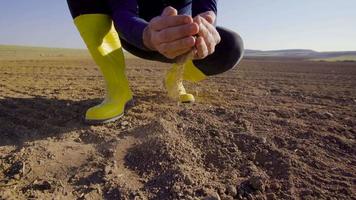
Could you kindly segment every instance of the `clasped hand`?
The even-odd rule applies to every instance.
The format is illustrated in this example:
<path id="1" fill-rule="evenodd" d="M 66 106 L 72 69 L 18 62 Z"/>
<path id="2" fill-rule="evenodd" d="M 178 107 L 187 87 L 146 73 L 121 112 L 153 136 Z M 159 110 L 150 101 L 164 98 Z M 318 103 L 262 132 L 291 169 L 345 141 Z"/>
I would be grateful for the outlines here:
<path id="1" fill-rule="evenodd" d="M 214 25 L 216 17 L 214 12 L 210 11 L 203 13 L 193 18 L 186 15 L 178 15 L 177 10 L 171 7 L 166 7 L 160 16 L 153 18 L 145 29 L 143 35 L 143 40 L 145 47 L 151 50 L 157 51 L 169 59 L 173 59 L 190 51 L 193 50 L 195 60 L 202 59 L 213 53 L 217 44 L 222 40 Z"/>

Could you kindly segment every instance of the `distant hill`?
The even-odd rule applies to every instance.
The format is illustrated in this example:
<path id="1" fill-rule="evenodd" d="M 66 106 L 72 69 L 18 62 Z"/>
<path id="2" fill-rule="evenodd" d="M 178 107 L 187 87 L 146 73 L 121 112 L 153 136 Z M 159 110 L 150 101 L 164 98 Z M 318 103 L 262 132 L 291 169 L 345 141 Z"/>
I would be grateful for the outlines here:
<path id="1" fill-rule="evenodd" d="M 22 46 L 4 45 L 0 45 L 0 60 L 14 59 L 18 60 L 25 59 L 57 59 L 86 58 L 91 57 L 86 49 L 75 49 L 59 48 L 37 47 Z M 269 51 L 254 50 L 246 49 L 245 52 L 245 58 L 287 58 L 308 60 L 319 61 L 351 61 L 356 62 L 356 51 L 330 52 L 320 52 L 312 50 L 304 49 L 273 50 Z M 136 57 L 126 51 L 125 54 L 126 58 L 134 58 Z"/>
<path id="2" fill-rule="evenodd" d="M 282 58 L 294 58 L 311 60 L 332 61 L 356 61 L 356 51 L 351 51 L 329 52 L 320 52 L 312 50 L 304 49 L 299 49 L 277 50 L 266 51 L 256 50 L 249 50 L 248 48 L 245 52 L 245 57 L 267 57 L 271 58 L 275 57 Z"/>

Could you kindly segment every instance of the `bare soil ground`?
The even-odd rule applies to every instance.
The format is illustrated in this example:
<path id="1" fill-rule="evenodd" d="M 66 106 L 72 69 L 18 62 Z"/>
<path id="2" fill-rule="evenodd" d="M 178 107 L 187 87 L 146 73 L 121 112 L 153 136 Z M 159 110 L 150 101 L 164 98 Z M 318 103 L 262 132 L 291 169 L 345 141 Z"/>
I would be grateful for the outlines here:
<path id="1" fill-rule="evenodd" d="M 127 70 L 135 97 L 135 104 L 120 121 L 100 126 L 89 126 L 82 121 L 86 108 L 99 103 L 104 94 L 104 83 L 99 71 L 89 58 L 47 58 L 38 59 L 4 59 L 0 61 L 0 199 L 224 199 L 355 199 L 356 167 L 356 63 L 341 63 L 309 62 L 290 60 L 244 60 L 239 68 L 188 87 L 197 96 L 197 103 L 190 105 L 180 105 L 167 98 L 162 84 L 163 76 L 169 65 L 135 59 L 127 59 Z"/>

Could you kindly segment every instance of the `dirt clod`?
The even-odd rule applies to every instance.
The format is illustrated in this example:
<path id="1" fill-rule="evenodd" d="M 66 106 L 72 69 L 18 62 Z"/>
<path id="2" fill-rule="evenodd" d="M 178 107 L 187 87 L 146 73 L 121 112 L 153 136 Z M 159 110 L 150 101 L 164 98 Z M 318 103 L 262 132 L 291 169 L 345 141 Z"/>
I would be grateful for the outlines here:
<path id="1" fill-rule="evenodd" d="M 266 195 L 267 199 L 268 200 L 277 200 L 277 198 L 275 194 L 273 193 L 269 193 Z"/>
<path id="2" fill-rule="evenodd" d="M 205 198 L 204 196 L 203 200 L 221 200 L 221 199 L 218 193 L 214 192 L 215 193 L 208 194 Z"/>
<path id="3" fill-rule="evenodd" d="M 258 176 L 254 176 L 252 177 L 251 177 L 248 181 L 250 185 L 251 185 L 253 189 L 260 191 L 262 191 L 262 193 L 265 189 L 265 181 L 262 177 Z"/>
<path id="4" fill-rule="evenodd" d="M 237 191 L 236 187 L 233 185 L 228 185 L 226 188 L 226 190 L 227 194 L 234 197 L 235 196 L 238 194 Z"/>

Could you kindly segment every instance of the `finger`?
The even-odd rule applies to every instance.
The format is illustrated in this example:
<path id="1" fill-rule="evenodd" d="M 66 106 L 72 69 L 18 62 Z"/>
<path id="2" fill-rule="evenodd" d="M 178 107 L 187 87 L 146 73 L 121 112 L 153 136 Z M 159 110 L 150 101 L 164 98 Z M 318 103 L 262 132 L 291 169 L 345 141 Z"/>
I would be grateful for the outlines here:
<path id="1" fill-rule="evenodd" d="M 196 53 L 197 51 L 196 57 L 197 59 L 201 59 L 205 58 L 208 54 L 208 49 L 204 40 L 202 37 L 198 37 L 196 43 Z"/>
<path id="2" fill-rule="evenodd" d="M 213 24 L 215 22 L 216 16 L 214 12 L 212 11 L 209 11 L 205 12 L 199 15 L 202 17 L 206 20 L 211 24 Z"/>
<path id="3" fill-rule="evenodd" d="M 210 34 L 213 36 L 215 44 L 218 44 L 221 40 L 220 34 L 218 32 L 215 27 L 208 22 L 204 20 L 202 22 L 205 26 Z"/>
<path id="4" fill-rule="evenodd" d="M 173 16 L 178 14 L 177 10 L 174 8 L 170 6 L 169 6 L 165 8 L 162 13 L 161 16 Z"/>
<path id="5" fill-rule="evenodd" d="M 167 43 L 163 43 L 160 45 L 158 50 L 161 52 L 174 52 L 179 51 L 183 49 L 188 49 L 192 48 L 195 44 L 195 38 L 192 36 L 190 36 L 176 41 Z"/>
<path id="6" fill-rule="evenodd" d="M 203 37 L 207 37 L 208 35 L 208 30 L 206 26 L 203 22 L 204 18 L 203 18 L 199 16 L 197 16 L 194 20 L 194 22 L 198 25 L 199 29 L 199 31 L 198 35 Z"/>
<path id="7" fill-rule="evenodd" d="M 201 22 L 201 18 L 198 14 L 198 16 L 194 17 L 193 21 L 199 25 L 203 22 Z"/>
<path id="8" fill-rule="evenodd" d="M 204 24 L 202 20 L 205 20 L 203 19 L 202 19 L 200 24 L 199 25 L 199 31 L 198 35 L 204 39 L 206 43 L 212 39 L 209 37 L 212 37 L 207 26 Z"/>
<path id="9" fill-rule="evenodd" d="M 156 38 L 160 43 L 164 43 L 174 41 L 188 36 L 192 36 L 198 33 L 199 29 L 197 25 L 193 23 L 192 24 L 188 24 L 175 27 L 168 28 L 160 31 L 157 35 Z"/>
<path id="10" fill-rule="evenodd" d="M 208 53 L 209 55 L 213 53 L 215 51 L 215 47 L 216 45 L 215 41 L 212 36 L 208 38 L 208 42 L 206 42 L 206 44 L 208 48 Z"/>
<path id="11" fill-rule="evenodd" d="M 211 24 L 215 23 L 214 22 L 214 19 L 211 17 L 213 16 L 207 15 L 203 17 Z"/>
<path id="12" fill-rule="evenodd" d="M 219 37 L 215 27 L 210 24 L 203 18 L 201 18 L 200 30 L 199 35 L 200 36 L 203 38 L 208 50 L 208 54 L 210 55 L 211 54 L 215 51 L 215 47 L 218 41 Z M 215 36 L 213 35 L 216 34 Z"/>
<path id="13" fill-rule="evenodd" d="M 181 15 L 177 15 L 175 16 L 169 16 L 161 17 L 163 16 L 157 17 L 155 17 L 150 23 L 150 28 L 153 30 L 159 31 L 164 29 L 167 28 L 182 25 L 192 23 L 192 18 L 189 16 Z"/>
<path id="14" fill-rule="evenodd" d="M 171 53 L 172 59 L 182 55 L 192 50 L 190 49 L 192 48 L 185 48 L 187 49 L 182 49 Z"/>
<path id="15" fill-rule="evenodd" d="M 202 37 L 204 41 L 206 48 L 207 46 L 208 54 L 212 54 L 215 50 L 215 41 L 213 37 L 210 33 L 208 33 Z"/>

